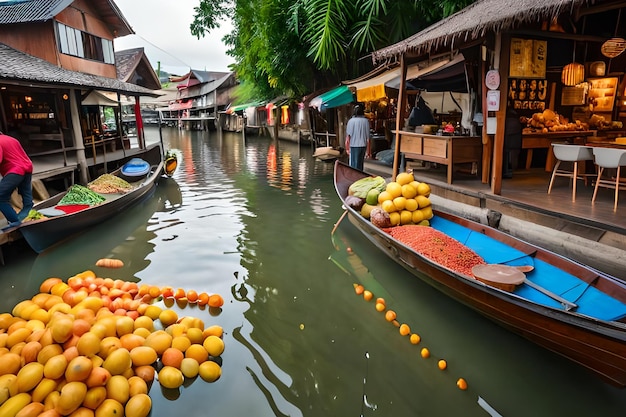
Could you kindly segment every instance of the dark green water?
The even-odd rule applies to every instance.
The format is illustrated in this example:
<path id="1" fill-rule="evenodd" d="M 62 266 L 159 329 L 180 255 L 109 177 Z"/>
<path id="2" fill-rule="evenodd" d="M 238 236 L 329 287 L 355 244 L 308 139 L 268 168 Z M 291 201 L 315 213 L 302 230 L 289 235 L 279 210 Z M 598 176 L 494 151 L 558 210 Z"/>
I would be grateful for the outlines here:
<path id="1" fill-rule="evenodd" d="M 163 130 L 164 147 L 179 151 L 179 167 L 173 178 L 160 181 L 153 198 L 38 257 L 25 246 L 17 244 L 5 249 L 6 265 L 0 268 L 0 311 L 10 311 L 17 302 L 32 297 L 45 277 L 56 276 L 65 278 L 90 268 L 102 276 L 223 294 L 226 302 L 221 313 L 212 315 L 205 308 L 172 306 L 181 314 L 203 318 L 206 325 L 219 324 L 225 329 L 226 352 L 222 355 L 222 377 L 211 385 L 199 379 L 187 382 L 180 390 L 163 392 L 156 382 L 149 391 L 153 399 L 152 416 L 340 416 L 489 416 L 491 408 L 503 416 L 618 416 L 626 410 L 626 392 L 605 384 L 577 366 L 501 328 L 429 287 L 377 251 L 346 219 L 338 226 L 331 241 L 331 231 L 343 212 L 332 183 L 332 164 L 314 160 L 308 147 L 256 137 L 243 139 L 241 135 L 171 130 Z M 358 281 L 398 313 L 398 319 L 422 337 L 416 347 L 367 302 L 353 292 Z M 116 271 L 95 268 L 96 259 L 111 256 L 125 261 L 125 267 Z M 462 377 L 468 381 L 468 391 L 459 391 L 455 382 Z M 148 142 L 159 140 L 158 130 L 148 130 Z M 444 372 L 437 368 L 438 359 L 445 359 L 449 366 Z M 428 348 L 432 357 L 423 360 L 419 350 Z"/>

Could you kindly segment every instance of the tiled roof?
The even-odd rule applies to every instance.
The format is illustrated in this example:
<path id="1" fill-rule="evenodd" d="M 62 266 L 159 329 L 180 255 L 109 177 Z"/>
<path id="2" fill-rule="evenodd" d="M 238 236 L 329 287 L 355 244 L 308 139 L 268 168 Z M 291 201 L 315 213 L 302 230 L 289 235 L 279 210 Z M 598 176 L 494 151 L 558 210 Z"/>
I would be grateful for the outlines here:
<path id="1" fill-rule="evenodd" d="M 51 19 L 71 4 L 73 0 L 19 0 L 0 3 L 0 24 L 9 24 L 46 21 Z"/>
<path id="2" fill-rule="evenodd" d="M 159 96 L 153 91 L 137 85 L 128 83 L 115 79 L 78 72 L 60 68 L 46 61 L 16 50 L 0 42 L 0 82 L 12 82 L 35 83 L 58 86 L 58 87 L 91 88 L 107 91 L 114 91 L 131 95 Z"/>
<path id="3" fill-rule="evenodd" d="M 117 74 L 117 78 L 121 80 L 127 80 L 131 74 L 135 69 L 140 62 L 145 48 L 136 48 L 120 51 L 115 51 L 115 59 Z"/>

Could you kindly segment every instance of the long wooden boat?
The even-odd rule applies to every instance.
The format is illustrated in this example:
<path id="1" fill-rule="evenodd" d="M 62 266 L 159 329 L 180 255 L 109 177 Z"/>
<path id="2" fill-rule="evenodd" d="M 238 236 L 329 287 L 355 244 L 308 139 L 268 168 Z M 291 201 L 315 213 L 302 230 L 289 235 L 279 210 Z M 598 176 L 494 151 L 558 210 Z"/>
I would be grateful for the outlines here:
<path id="1" fill-rule="evenodd" d="M 611 384 L 621 387 L 626 387 L 626 283 L 618 279 L 544 249 L 528 243 L 488 226 L 444 212 L 434 210 L 431 226 L 462 243 L 484 259 L 488 265 L 514 266 L 527 270 L 523 281 L 508 289 L 495 285 L 490 285 L 472 276 L 457 272 L 439 264 L 392 237 L 388 230 L 378 228 L 354 209 L 344 204 L 350 219 L 369 240 L 392 259 L 416 276 L 448 295 L 516 333 L 585 367 Z M 336 160 L 334 174 L 335 190 L 344 203 L 353 182 L 369 175 Z"/>
<path id="2" fill-rule="evenodd" d="M 74 212 L 62 214 L 55 208 L 61 199 L 66 195 L 67 191 L 58 194 L 35 205 L 34 209 L 43 213 L 56 212 L 52 216 L 24 222 L 17 228 L 27 242 L 37 253 L 41 253 L 48 248 L 92 226 L 110 219 L 134 204 L 146 198 L 153 193 L 158 179 L 163 173 L 163 160 L 160 147 L 156 146 L 141 154 L 141 158 L 150 165 L 150 170 L 147 175 L 141 177 L 130 183 L 134 188 L 125 193 L 103 194 L 106 200 L 99 204 L 86 207 Z M 117 176 L 122 176 L 121 168 L 110 173 Z M 124 177 L 127 181 L 129 177 Z"/>

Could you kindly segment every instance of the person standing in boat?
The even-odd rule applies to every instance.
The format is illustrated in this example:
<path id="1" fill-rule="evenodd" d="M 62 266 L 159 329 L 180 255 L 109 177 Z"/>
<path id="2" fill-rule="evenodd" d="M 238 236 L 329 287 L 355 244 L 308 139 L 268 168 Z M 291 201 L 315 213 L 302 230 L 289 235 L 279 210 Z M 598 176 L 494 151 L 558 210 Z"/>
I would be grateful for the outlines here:
<path id="1" fill-rule="evenodd" d="M 364 111 L 362 106 L 358 105 L 354 108 L 353 116 L 348 122 L 346 128 L 346 134 L 345 147 L 349 154 L 349 164 L 352 167 L 363 171 L 365 155 L 369 152 L 369 133 L 370 129 L 369 120 L 364 117 Z"/>
<path id="2" fill-rule="evenodd" d="M 0 174 L 2 178 L 0 181 L 0 211 L 5 217 L 8 223 L 5 229 L 18 226 L 24 218 L 26 218 L 33 206 L 32 189 L 32 177 L 33 167 L 32 162 L 17 139 L 0 132 Z M 12 194 L 15 189 L 22 197 L 22 210 L 17 214 L 10 203 Z"/>

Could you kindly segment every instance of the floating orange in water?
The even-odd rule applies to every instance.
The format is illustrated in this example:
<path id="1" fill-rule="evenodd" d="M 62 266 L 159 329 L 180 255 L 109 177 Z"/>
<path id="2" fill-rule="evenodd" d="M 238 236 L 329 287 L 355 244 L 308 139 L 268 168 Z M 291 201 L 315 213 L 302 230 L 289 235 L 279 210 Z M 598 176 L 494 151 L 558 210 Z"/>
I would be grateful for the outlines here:
<path id="1" fill-rule="evenodd" d="M 362 295 L 365 290 L 363 286 L 359 284 L 354 284 L 354 288 L 357 295 Z"/>
<path id="2" fill-rule="evenodd" d="M 369 301 L 373 299 L 373 293 L 371 291 L 365 290 L 363 292 L 363 296 L 366 301 Z"/>
<path id="3" fill-rule="evenodd" d="M 388 310 L 385 315 L 385 317 L 387 321 L 392 322 L 396 319 L 397 315 L 394 310 Z"/>
<path id="4" fill-rule="evenodd" d="M 376 310 L 380 312 L 384 311 L 385 309 L 385 304 L 378 302 L 375 305 Z"/>
<path id="5" fill-rule="evenodd" d="M 462 390 L 466 390 L 468 387 L 467 383 L 463 378 L 459 378 L 457 381 L 457 387 Z"/>
<path id="6" fill-rule="evenodd" d="M 444 360 L 442 359 L 438 361 L 438 365 L 439 369 L 444 370 L 447 368 L 447 362 Z"/>
<path id="7" fill-rule="evenodd" d="M 406 324 L 401 324 L 399 328 L 399 331 L 402 336 L 405 336 L 410 334 L 410 327 Z"/>
<path id="8" fill-rule="evenodd" d="M 223 306 L 224 302 L 224 301 L 221 295 L 217 294 L 213 294 L 211 295 L 210 295 L 208 303 L 209 307 L 219 308 L 219 307 Z"/>
<path id="9" fill-rule="evenodd" d="M 415 345 L 419 344 L 421 340 L 421 338 L 417 333 L 416 335 L 415 333 L 410 335 L 410 342 Z"/>
<path id="10" fill-rule="evenodd" d="M 425 359 L 430 357 L 430 353 L 428 349 L 426 348 L 422 348 L 421 353 L 422 358 L 426 358 Z"/>

